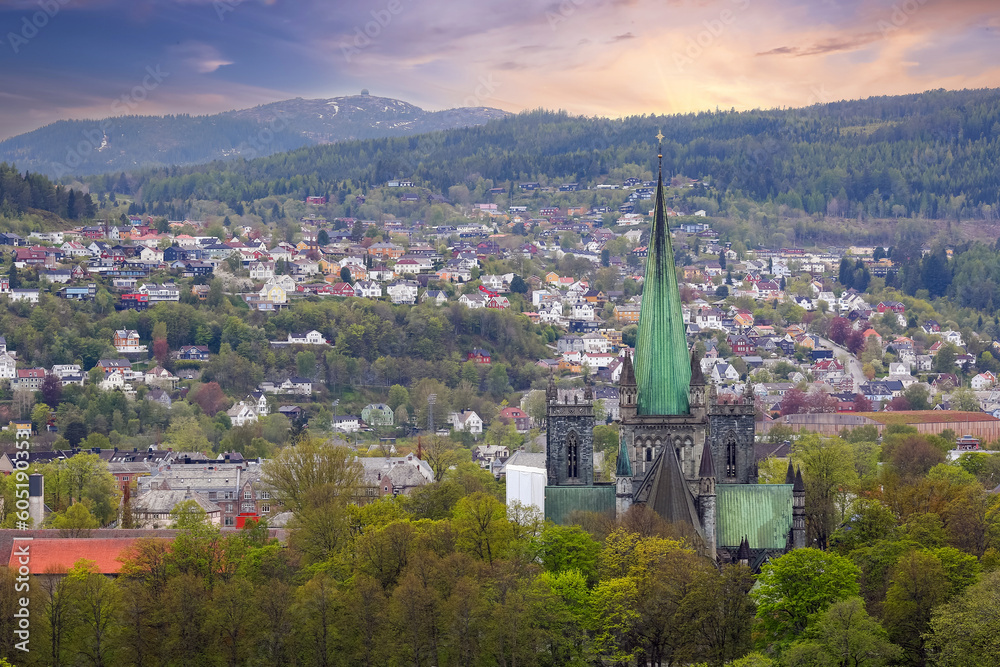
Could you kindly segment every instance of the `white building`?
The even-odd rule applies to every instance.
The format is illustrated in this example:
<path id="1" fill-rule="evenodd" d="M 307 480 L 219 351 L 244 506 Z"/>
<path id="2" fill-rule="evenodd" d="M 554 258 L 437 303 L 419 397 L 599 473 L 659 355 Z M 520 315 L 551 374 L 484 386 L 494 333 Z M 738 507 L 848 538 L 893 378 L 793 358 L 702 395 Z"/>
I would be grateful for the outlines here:
<path id="1" fill-rule="evenodd" d="M 476 412 L 469 410 L 464 410 L 460 412 L 453 412 L 449 414 L 448 421 L 456 431 L 466 431 L 475 434 L 481 434 L 483 430 L 483 422 Z"/>
<path id="2" fill-rule="evenodd" d="M 230 418 L 233 426 L 243 426 L 247 424 L 256 422 L 258 417 L 256 407 L 247 405 L 245 401 L 241 401 L 225 412 Z"/>

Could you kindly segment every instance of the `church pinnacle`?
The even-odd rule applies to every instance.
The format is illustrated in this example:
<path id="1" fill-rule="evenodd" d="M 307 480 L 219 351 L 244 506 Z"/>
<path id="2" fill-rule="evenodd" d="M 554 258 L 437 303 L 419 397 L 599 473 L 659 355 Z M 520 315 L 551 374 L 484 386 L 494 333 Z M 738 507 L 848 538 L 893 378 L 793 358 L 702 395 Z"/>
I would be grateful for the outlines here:
<path id="1" fill-rule="evenodd" d="M 677 283 L 672 246 L 666 220 L 662 179 L 662 152 L 660 152 L 654 215 L 650 231 L 634 364 L 638 390 L 638 415 L 676 415 L 689 414 L 689 386 L 691 379 L 691 369 Z M 657 139 L 662 142 L 663 134 L 658 132 Z"/>

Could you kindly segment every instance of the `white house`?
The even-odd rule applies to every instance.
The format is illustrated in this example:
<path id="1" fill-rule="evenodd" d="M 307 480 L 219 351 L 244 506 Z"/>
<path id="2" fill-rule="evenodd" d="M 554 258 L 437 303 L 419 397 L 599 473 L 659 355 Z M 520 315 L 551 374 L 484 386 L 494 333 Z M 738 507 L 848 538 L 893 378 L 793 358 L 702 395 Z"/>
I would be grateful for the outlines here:
<path id="1" fill-rule="evenodd" d="M 274 276 L 274 265 L 270 263 L 257 261 L 258 262 L 252 262 L 249 266 L 249 275 L 251 280 L 256 281 L 266 281 L 272 279 Z"/>
<path id="2" fill-rule="evenodd" d="M 230 418 L 233 426 L 243 426 L 247 424 L 256 422 L 258 416 L 255 407 L 248 406 L 245 401 L 241 401 L 225 412 Z"/>
<path id="3" fill-rule="evenodd" d="M 415 304 L 418 292 L 418 284 L 414 281 L 399 281 L 389 286 L 386 291 L 392 302 L 396 304 Z"/>
<path id="4" fill-rule="evenodd" d="M 976 391 L 981 391 L 991 388 L 996 381 L 996 378 L 989 372 L 984 372 L 973 377 L 970 383 L 972 389 Z"/>
<path id="5" fill-rule="evenodd" d="M 16 362 L 13 356 L 6 352 L 0 353 L 0 378 L 7 379 L 12 379 L 16 377 Z"/>
<path id="6" fill-rule="evenodd" d="M 573 305 L 572 318 L 577 320 L 592 321 L 595 319 L 595 311 L 593 305 L 588 302 L 579 302 Z"/>
<path id="7" fill-rule="evenodd" d="M 359 431 L 362 423 L 360 417 L 356 415 L 345 415 L 343 416 L 334 416 L 332 419 L 332 429 L 346 433 L 353 433 Z"/>
<path id="8" fill-rule="evenodd" d="M 711 380 L 716 383 L 728 381 L 735 381 L 739 379 L 740 375 L 732 365 L 727 363 L 721 363 L 715 365 L 711 373 Z"/>
<path id="9" fill-rule="evenodd" d="M 476 292 L 471 294 L 464 294 L 459 297 L 458 302 L 470 309 L 485 308 L 488 299 L 484 294 Z"/>
<path id="10" fill-rule="evenodd" d="M 382 295 L 382 288 L 380 284 L 372 280 L 359 280 L 354 285 L 354 291 L 356 296 L 360 298 L 380 298 Z"/>
<path id="11" fill-rule="evenodd" d="M 266 396 L 263 391 L 256 391 L 247 396 L 245 402 L 256 409 L 258 416 L 267 416 L 269 413 L 269 408 Z"/>
<path id="12" fill-rule="evenodd" d="M 327 345 L 328 342 L 318 330 L 312 330 L 305 333 L 289 333 L 287 343 L 292 344 L 319 345 Z"/>
<path id="13" fill-rule="evenodd" d="M 448 420 L 455 431 L 466 431 L 475 434 L 481 434 L 483 430 L 483 422 L 476 412 L 469 410 L 464 410 L 460 412 L 453 412 L 449 414 Z"/>

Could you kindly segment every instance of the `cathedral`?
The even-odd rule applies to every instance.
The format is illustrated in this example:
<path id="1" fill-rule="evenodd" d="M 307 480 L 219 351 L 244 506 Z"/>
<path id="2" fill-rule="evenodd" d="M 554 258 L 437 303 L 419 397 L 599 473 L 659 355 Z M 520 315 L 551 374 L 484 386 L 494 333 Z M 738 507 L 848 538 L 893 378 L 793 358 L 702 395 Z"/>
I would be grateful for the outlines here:
<path id="1" fill-rule="evenodd" d="M 684 526 L 698 535 L 705 555 L 722 562 L 745 561 L 756 567 L 767 558 L 805 545 L 804 490 L 800 473 L 789 470 L 784 484 L 759 484 L 754 449 L 755 421 L 753 393 L 723 397 L 706 384 L 699 359 L 688 351 L 671 243 L 665 216 L 661 167 L 649 240 L 635 357 L 626 356 L 620 379 L 620 439 L 614 483 L 595 483 L 593 465 L 593 395 L 587 383 L 582 400 L 561 401 L 551 378 L 547 393 L 547 422 L 544 503 L 546 517 L 560 524 L 569 521 L 572 511 L 614 512 L 620 516 L 635 504 L 646 505 L 667 521 Z"/>

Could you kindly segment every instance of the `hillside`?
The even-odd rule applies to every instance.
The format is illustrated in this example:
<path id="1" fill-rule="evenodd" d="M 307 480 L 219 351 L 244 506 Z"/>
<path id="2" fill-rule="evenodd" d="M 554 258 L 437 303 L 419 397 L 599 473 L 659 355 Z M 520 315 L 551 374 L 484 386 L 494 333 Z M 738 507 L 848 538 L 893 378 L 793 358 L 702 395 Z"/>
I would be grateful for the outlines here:
<path id="1" fill-rule="evenodd" d="M 206 116 L 124 116 L 99 120 L 77 120 L 61 121 L 0 142 L 0 160 L 16 164 L 21 169 L 53 176 L 84 175 L 157 166 L 198 164 L 220 159 L 253 158 L 307 146 L 348 140 L 403 136 L 480 124 L 505 116 L 506 112 L 489 108 L 462 108 L 430 112 L 402 101 L 363 94 L 330 99 L 308 100 L 298 98 L 247 109 Z"/>
<path id="2" fill-rule="evenodd" d="M 247 202 L 269 196 L 330 192 L 346 181 L 368 188 L 402 176 L 441 193 L 458 184 L 474 188 L 484 181 L 503 186 L 529 180 L 555 185 L 568 181 L 579 182 L 581 189 L 634 176 L 651 175 L 655 167 L 654 134 L 663 129 L 664 175 L 700 179 L 707 187 L 696 204 L 712 215 L 746 214 L 742 201 L 767 202 L 796 215 L 841 218 L 995 219 L 1000 200 L 1000 90 L 931 91 L 920 94 L 824 104 L 801 109 L 713 112 L 668 116 L 636 116 L 617 120 L 573 117 L 563 113 L 536 111 L 508 116 L 483 125 L 407 138 L 391 137 L 309 147 L 270 157 L 167 170 L 153 169 L 132 173 L 132 192 L 142 189 L 144 202 L 215 198 L 220 182 L 238 199 Z M 89 179 L 98 192 L 115 186 L 117 179 Z"/>

